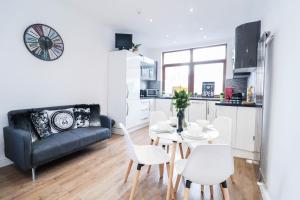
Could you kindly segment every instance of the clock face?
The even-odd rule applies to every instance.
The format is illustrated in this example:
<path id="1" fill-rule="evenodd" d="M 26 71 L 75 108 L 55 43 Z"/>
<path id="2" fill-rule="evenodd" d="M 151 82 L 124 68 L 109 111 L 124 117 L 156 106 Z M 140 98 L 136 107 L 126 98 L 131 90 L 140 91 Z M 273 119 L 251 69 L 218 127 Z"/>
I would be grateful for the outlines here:
<path id="1" fill-rule="evenodd" d="M 33 24 L 26 29 L 24 33 L 24 42 L 27 48 L 31 54 L 40 59 L 47 61 L 52 61 L 58 59 L 62 54 L 64 50 L 64 46 L 63 41 L 59 34 L 52 28 L 46 25 L 42 24 Z"/>

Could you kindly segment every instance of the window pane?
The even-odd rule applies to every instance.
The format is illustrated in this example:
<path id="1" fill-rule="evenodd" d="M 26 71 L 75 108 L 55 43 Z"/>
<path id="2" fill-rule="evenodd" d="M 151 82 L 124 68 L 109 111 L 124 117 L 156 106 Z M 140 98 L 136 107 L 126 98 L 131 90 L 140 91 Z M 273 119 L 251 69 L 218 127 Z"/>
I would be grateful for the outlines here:
<path id="1" fill-rule="evenodd" d="M 165 93 L 168 94 L 172 94 L 173 88 L 174 87 L 181 87 L 188 88 L 188 82 L 189 70 L 189 66 L 187 65 L 184 66 L 168 67 L 165 68 Z"/>
<path id="2" fill-rule="evenodd" d="M 202 82 L 215 82 L 215 90 L 214 94 L 217 95 L 219 95 L 222 91 L 223 93 L 223 77 L 224 63 L 213 63 L 211 64 L 207 64 L 195 65 L 194 70 L 194 92 L 200 94 L 202 93 Z"/>
<path id="3" fill-rule="evenodd" d="M 221 59 L 225 59 L 226 57 L 226 46 L 224 45 L 220 46 L 211 47 L 195 49 L 193 51 L 193 60 L 194 62 L 205 61 L 216 60 Z"/>
<path id="4" fill-rule="evenodd" d="M 164 64 L 168 64 L 181 63 L 185 63 L 190 62 L 190 51 L 188 50 L 184 50 L 186 51 L 179 51 L 166 53 L 162 54 L 164 55 Z"/>

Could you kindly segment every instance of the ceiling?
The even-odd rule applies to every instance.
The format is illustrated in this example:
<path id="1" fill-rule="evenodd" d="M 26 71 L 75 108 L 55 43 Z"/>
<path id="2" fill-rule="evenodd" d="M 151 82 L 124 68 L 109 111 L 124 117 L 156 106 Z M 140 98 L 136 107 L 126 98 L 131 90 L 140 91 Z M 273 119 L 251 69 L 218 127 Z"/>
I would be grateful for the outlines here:
<path id="1" fill-rule="evenodd" d="M 256 14 L 256 3 L 260 0 L 147 0 L 70 0 L 64 0 L 65 2 L 74 6 L 91 15 L 109 27 L 116 32 L 133 33 L 135 42 L 140 43 L 149 48 L 162 48 L 184 44 L 199 43 L 209 41 L 215 41 L 229 38 L 233 38 L 235 27 L 239 24 L 257 19 Z"/>

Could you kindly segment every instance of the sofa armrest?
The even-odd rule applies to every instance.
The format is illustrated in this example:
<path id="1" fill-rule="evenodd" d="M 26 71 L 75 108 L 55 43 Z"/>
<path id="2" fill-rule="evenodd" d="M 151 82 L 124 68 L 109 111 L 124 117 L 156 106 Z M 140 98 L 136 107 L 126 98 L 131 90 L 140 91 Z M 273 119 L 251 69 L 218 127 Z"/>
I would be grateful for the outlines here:
<path id="1" fill-rule="evenodd" d="M 5 153 L 6 157 L 13 161 L 17 166 L 23 170 L 27 170 L 31 168 L 31 146 L 32 142 L 31 137 L 31 133 L 27 131 L 19 129 L 15 129 L 10 127 L 4 127 L 3 129 L 4 137 Z"/>
<path id="2" fill-rule="evenodd" d="M 101 125 L 101 126 L 109 129 L 110 130 L 110 134 L 111 136 L 112 126 L 112 119 L 107 116 L 103 115 L 100 115 Z"/>

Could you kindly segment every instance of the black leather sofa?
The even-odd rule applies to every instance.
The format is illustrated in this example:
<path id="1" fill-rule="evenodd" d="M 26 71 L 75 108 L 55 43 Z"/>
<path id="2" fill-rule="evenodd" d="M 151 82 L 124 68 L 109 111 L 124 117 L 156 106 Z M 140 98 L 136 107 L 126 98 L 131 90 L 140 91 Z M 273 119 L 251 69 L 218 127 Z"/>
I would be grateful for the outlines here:
<path id="1" fill-rule="evenodd" d="M 29 109 L 10 111 L 8 114 L 8 118 L 9 126 L 3 128 L 4 135 L 5 153 L 6 157 L 13 161 L 17 167 L 24 171 L 27 170 L 32 169 L 32 177 L 35 181 L 35 169 L 39 166 L 72 153 L 80 150 L 99 141 L 111 138 L 111 120 L 108 116 L 100 115 L 100 106 L 96 104 L 90 105 L 82 104 L 84 105 L 74 105 Z M 31 134 L 35 134 L 35 129 L 31 121 L 31 113 L 46 110 L 56 110 L 72 108 L 90 107 L 90 124 L 94 124 L 94 127 L 81 128 L 69 130 L 62 133 L 52 135 L 44 139 L 33 142 Z M 98 123 L 100 125 L 101 122 L 101 126 L 97 126 Z"/>

